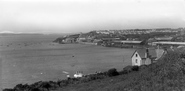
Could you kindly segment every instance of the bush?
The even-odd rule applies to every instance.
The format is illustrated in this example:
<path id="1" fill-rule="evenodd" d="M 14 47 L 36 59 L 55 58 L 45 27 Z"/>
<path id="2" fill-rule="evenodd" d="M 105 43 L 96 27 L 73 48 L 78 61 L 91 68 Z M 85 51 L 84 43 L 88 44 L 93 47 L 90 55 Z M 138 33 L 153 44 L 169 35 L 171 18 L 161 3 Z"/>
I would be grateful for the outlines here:
<path id="1" fill-rule="evenodd" d="M 123 68 L 123 70 L 118 73 L 122 74 L 127 74 L 133 71 L 139 71 L 140 67 L 138 66 L 125 66 L 127 67 Z M 146 67 L 145 65 L 144 67 Z"/>
<path id="2" fill-rule="evenodd" d="M 120 75 L 125 74 L 127 74 L 127 71 L 123 70 L 119 72 Z"/>
<path id="3" fill-rule="evenodd" d="M 137 66 L 133 66 L 132 69 L 132 71 L 138 71 L 139 69 L 139 67 Z"/>
<path id="4" fill-rule="evenodd" d="M 41 86 L 41 88 L 47 89 L 49 91 L 50 87 L 51 89 L 51 84 L 48 82 L 43 82 Z"/>
<path id="5" fill-rule="evenodd" d="M 184 58 L 185 60 L 185 54 L 183 53 L 184 54 L 180 54 L 180 58 Z"/>
<path id="6" fill-rule="evenodd" d="M 127 73 L 126 74 L 131 72 L 132 70 L 132 66 L 125 66 L 127 67 L 123 68 L 123 73 Z"/>
<path id="7" fill-rule="evenodd" d="M 3 89 L 3 91 L 16 91 L 13 89 Z"/>
<path id="8" fill-rule="evenodd" d="M 29 89 L 31 87 L 27 84 L 19 84 L 15 86 L 14 89 L 14 90 L 19 91 L 24 91 L 25 89 Z"/>
<path id="9" fill-rule="evenodd" d="M 38 88 L 32 88 L 31 91 L 42 91 Z"/>
<path id="10" fill-rule="evenodd" d="M 141 65 L 139 68 L 139 70 L 141 70 L 147 68 L 147 65 Z"/>
<path id="11" fill-rule="evenodd" d="M 111 76 L 109 77 L 114 76 L 120 75 L 119 74 L 115 68 L 111 68 L 113 69 L 109 69 L 107 74 L 109 75 L 107 76 Z"/>

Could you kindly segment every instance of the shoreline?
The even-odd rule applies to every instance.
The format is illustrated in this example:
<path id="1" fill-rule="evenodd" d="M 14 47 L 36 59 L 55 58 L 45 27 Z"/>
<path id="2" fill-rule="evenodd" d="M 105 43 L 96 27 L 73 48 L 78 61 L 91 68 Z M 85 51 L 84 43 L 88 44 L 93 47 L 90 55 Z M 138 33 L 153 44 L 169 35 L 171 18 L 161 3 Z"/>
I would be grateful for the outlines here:
<path id="1" fill-rule="evenodd" d="M 39 81 L 40 77 L 43 81 L 47 81 L 46 78 L 57 80 L 59 78 L 65 78 L 67 77 L 60 72 L 64 70 L 73 73 L 79 70 L 85 72 L 85 74 L 90 73 L 97 71 L 104 71 L 110 68 L 111 67 L 115 67 L 120 68 L 129 63 L 129 62 L 125 62 L 127 63 L 123 64 L 123 58 L 127 61 L 127 57 L 125 57 L 121 56 L 126 53 L 131 54 L 133 49 L 130 49 L 108 48 L 101 46 L 80 44 L 74 45 L 76 44 L 58 44 L 50 45 L 50 42 L 43 45 L 31 46 L 27 46 L 24 48 L 18 48 L 15 50 L 13 50 L 14 46 L 14 44 L 1 51 L 3 63 L 4 64 L 3 69 L 3 73 L 4 72 L 2 76 L 4 85 L 2 84 L 3 88 L 16 86 L 15 85 L 17 82 L 22 83 L 20 79 L 22 78 L 26 80 L 26 84 L 28 81 L 28 83 L 32 83 L 32 81 L 30 82 L 29 79 L 33 79 L 34 82 Z M 33 77 L 39 77 L 39 79 L 30 77 L 31 75 L 28 74 L 33 74 Z M 53 77 L 51 77 L 50 73 L 55 74 L 57 74 Z M 113 63 L 111 61 L 116 59 L 118 60 Z M 40 75 L 37 73 L 43 73 L 42 75 L 40 74 Z M 90 72 L 86 71 L 89 70 Z M 48 69 L 48 71 L 45 70 Z M 66 61 L 68 60 L 69 62 Z M 56 69 L 58 70 L 53 70 Z M 15 78 L 17 79 L 12 79 Z"/>

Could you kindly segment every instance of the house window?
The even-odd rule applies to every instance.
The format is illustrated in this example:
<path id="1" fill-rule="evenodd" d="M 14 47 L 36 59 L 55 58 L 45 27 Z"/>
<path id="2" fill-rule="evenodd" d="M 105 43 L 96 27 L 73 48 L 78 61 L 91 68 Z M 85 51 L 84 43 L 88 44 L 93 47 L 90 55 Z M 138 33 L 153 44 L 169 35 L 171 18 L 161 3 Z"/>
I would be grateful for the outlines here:
<path id="1" fill-rule="evenodd" d="M 136 53 L 136 58 L 138 56 Z"/>
<path id="2" fill-rule="evenodd" d="M 137 63 L 138 60 L 136 58 L 135 62 Z"/>

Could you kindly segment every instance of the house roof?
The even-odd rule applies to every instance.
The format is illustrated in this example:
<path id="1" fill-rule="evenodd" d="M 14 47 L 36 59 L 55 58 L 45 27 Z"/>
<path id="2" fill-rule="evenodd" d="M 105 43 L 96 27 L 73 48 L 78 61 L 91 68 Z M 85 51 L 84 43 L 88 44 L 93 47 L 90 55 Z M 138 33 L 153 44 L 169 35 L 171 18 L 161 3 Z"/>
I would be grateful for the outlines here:
<path id="1" fill-rule="evenodd" d="M 185 45 L 185 42 L 166 42 L 162 41 L 164 42 L 153 42 L 153 44 L 163 44 L 176 45 Z"/>
<path id="2" fill-rule="evenodd" d="M 156 50 L 154 49 L 149 49 L 149 54 L 151 57 L 155 57 L 156 59 L 157 55 Z"/>
<path id="3" fill-rule="evenodd" d="M 145 54 L 146 50 L 144 49 L 137 49 L 139 50 L 134 51 L 138 53 L 141 58 L 145 58 Z"/>
<path id="4" fill-rule="evenodd" d="M 120 41 L 123 43 L 141 43 L 143 41 Z"/>
<path id="5" fill-rule="evenodd" d="M 156 60 L 159 60 L 157 59 L 162 58 L 160 57 L 164 54 L 164 50 L 162 49 L 156 49 L 157 56 Z"/>
<path id="6" fill-rule="evenodd" d="M 138 49 L 133 53 L 132 57 L 131 55 L 132 58 L 136 51 L 138 53 L 141 58 L 145 58 L 146 49 Z M 149 50 L 149 54 L 153 59 L 153 57 L 157 57 L 157 53 L 156 53 L 155 49 L 147 49 Z"/>

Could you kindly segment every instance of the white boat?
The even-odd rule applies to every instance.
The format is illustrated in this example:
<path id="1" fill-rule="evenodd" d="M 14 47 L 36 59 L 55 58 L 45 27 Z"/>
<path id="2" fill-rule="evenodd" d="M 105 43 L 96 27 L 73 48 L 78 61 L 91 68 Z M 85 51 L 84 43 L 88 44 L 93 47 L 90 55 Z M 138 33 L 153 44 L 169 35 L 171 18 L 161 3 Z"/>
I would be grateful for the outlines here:
<path id="1" fill-rule="evenodd" d="M 83 77 L 83 73 L 82 72 L 78 72 L 78 70 L 74 75 L 75 78 L 78 78 Z"/>

